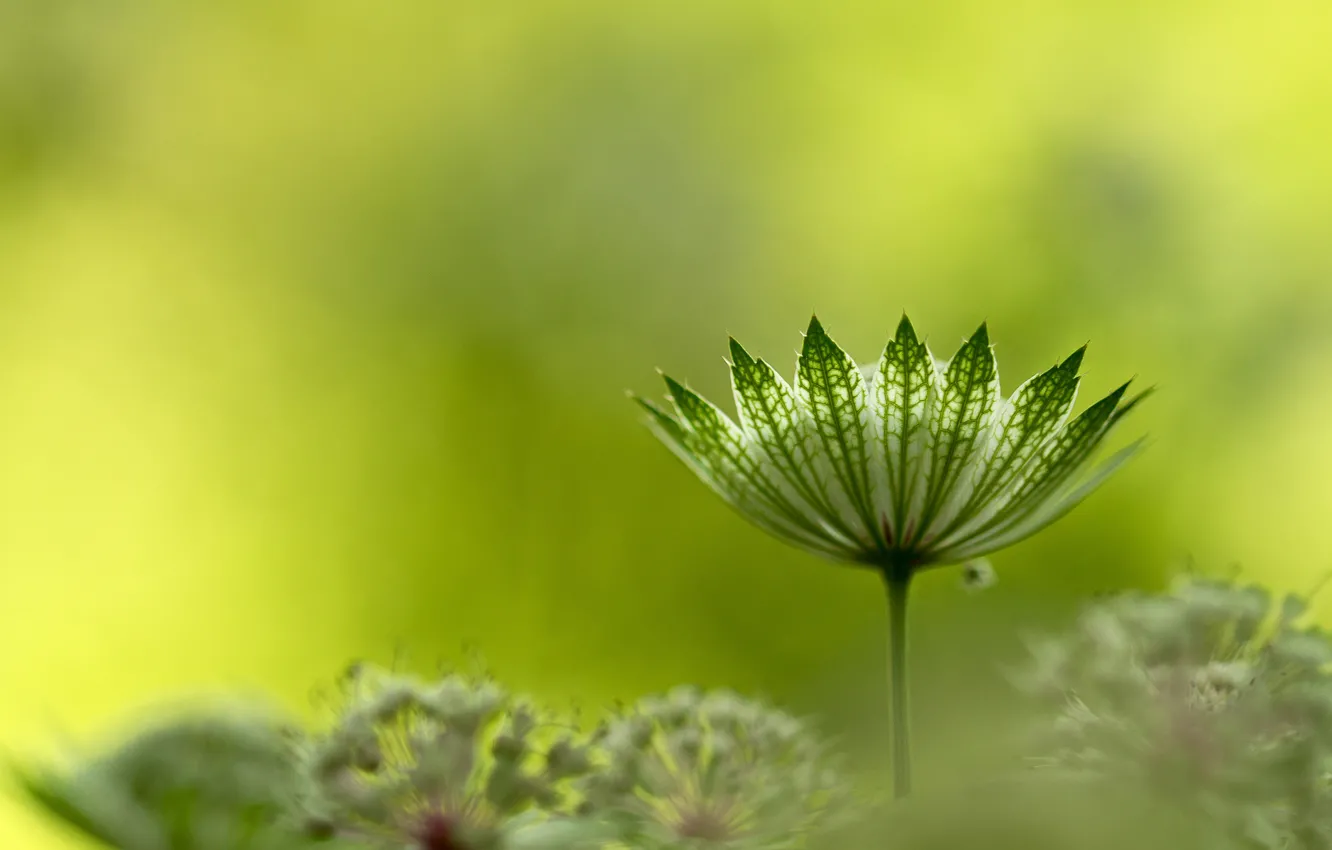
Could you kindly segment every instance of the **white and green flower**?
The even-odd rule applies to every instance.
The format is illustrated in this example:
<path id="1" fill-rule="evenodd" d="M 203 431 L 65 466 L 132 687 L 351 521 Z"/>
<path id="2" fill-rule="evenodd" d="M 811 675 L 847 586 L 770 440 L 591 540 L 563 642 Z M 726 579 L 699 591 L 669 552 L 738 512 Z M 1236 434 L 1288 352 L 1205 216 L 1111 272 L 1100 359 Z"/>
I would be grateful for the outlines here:
<path id="1" fill-rule="evenodd" d="M 1310 596 L 1291 594 L 1279 599 L 1264 587 L 1185 574 L 1165 593 L 1126 592 L 1097 600 L 1066 633 L 1032 638 L 1027 663 L 1012 672 L 1013 681 L 1043 709 L 1035 716 L 1032 763 L 1054 777 L 1133 785 L 1185 811 L 1199 812 L 1233 842 L 1218 847 L 1295 848 L 1332 847 L 1332 634 L 1309 623 Z"/>
<path id="2" fill-rule="evenodd" d="M 816 317 L 809 326 L 791 386 L 764 360 L 754 358 L 732 339 L 731 368 L 738 422 L 673 378 L 665 377 L 673 412 L 638 397 L 656 434 L 704 481 L 751 522 L 789 543 L 836 561 L 908 572 L 932 565 L 955 564 L 1016 543 L 1065 515 L 1140 448 L 1140 439 L 1097 466 L 1096 452 L 1114 426 L 1146 393 L 1125 400 L 1128 383 L 1073 417 L 1083 348 L 1003 397 L 986 326 L 982 325 L 947 363 L 937 361 L 905 316 L 876 366 L 859 367 L 826 333 Z"/>
<path id="3" fill-rule="evenodd" d="M 580 781 L 586 815 L 614 827 L 618 845 L 645 850 L 783 850 L 805 846 L 809 837 L 850 821 L 854 798 L 851 786 L 828 742 L 809 723 L 762 700 L 747 699 L 727 690 L 706 691 L 683 685 L 664 695 L 643 699 L 601 728 L 599 743 L 601 767 Z"/>
<path id="4" fill-rule="evenodd" d="M 794 386 L 732 339 L 732 378 L 739 423 L 673 378 L 665 377 L 674 413 L 636 397 L 650 415 L 649 425 L 674 453 L 742 515 L 780 539 L 832 560 L 876 569 L 888 590 L 894 790 L 899 797 L 909 794 L 911 781 L 906 663 L 907 597 L 912 577 L 922 568 L 971 561 L 1026 538 L 1062 517 L 1140 449 L 1139 439 L 1097 466 L 1096 452 L 1116 423 L 1147 394 L 1125 400 L 1128 383 L 1072 417 L 1084 348 L 1020 385 L 1007 399 L 1001 395 L 997 368 L 984 323 L 947 363 L 938 362 L 904 316 L 876 366 L 858 367 L 813 318 L 798 359 Z M 974 574 L 993 580 L 986 566 L 978 563 Z"/>
<path id="5" fill-rule="evenodd" d="M 590 770 L 586 748 L 571 731 L 540 716 L 531 702 L 514 698 L 492 681 L 453 674 L 434 682 L 358 664 L 346 681 L 346 699 L 331 730 L 311 737 L 298 759 L 306 790 L 298 805 L 306 831 L 314 837 L 338 837 L 368 848 L 435 850 L 539 850 L 550 842 L 565 848 L 579 846 L 586 833 L 574 819 L 561 816 L 564 794 L 574 779 Z"/>

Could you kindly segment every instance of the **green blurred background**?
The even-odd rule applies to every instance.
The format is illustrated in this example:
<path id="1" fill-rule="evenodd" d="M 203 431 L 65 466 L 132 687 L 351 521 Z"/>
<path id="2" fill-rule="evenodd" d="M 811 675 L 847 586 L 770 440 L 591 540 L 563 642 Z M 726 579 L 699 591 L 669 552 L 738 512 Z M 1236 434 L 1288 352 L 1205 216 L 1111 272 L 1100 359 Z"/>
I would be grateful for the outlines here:
<path id="1" fill-rule="evenodd" d="M 1005 390 L 1090 339 L 1082 405 L 1132 374 L 1163 389 L 1116 439 L 1152 432 L 1152 450 L 1055 529 L 995 557 L 1001 584 L 972 597 L 945 571 L 922 578 L 913 615 L 919 771 L 925 787 L 987 759 L 1002 701 L 997 665 L 1020 656 L 1019 631 L 1055 622 L 1091 591 L 1160 584 L 1181 559 L 1303 589 L 1332 567 L 1332 454 L 1327 424 L 1332 414 L 1332 18 L 1319 1 L 1139 0 L 794 3 L 252 0 L 228 3 L 0 0 L 0 734 L 11 752 L 96 737 L 135 707 L 184 690 L 270 690 L 295 711 L 353 656 L 388 661 L 401 645 L 418 668 L 477 649 L 510 685 L 589 707 L 685 681 L 768 693 L 826 716 L 871 761 L 882 758 L 883 597 L 876 579 L 792 552 L 737 519 L 643 430 L 624 390 L 658 394 L 657 366 L 723 399 L 727 334 L 789 369 L 811 309 L 860 361 L 875 359 L 904 308 L 944 357 L 985 318 L 996 341 Z M 7 800 L 0 809 L 0 844 L 75 847 L 74 840 Z"/>

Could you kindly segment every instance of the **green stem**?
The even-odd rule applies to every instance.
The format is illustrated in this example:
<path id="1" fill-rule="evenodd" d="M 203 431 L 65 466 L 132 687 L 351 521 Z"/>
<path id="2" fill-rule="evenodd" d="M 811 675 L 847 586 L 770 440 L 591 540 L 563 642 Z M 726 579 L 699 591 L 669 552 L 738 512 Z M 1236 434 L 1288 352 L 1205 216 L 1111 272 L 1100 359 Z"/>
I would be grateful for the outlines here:
<path id="1" fill-rule="evenodd" d="M 907 652 L 907 602 L 912 570 L 894 567 L 883 571 L 888 593 L 891 712 L 892 728 L 891 748 L 894 776 L 894 796 L 899 800 L 909 795 L 911 788 L 911 764 L 909 710 L 909 691 L 906 660 Z"/>

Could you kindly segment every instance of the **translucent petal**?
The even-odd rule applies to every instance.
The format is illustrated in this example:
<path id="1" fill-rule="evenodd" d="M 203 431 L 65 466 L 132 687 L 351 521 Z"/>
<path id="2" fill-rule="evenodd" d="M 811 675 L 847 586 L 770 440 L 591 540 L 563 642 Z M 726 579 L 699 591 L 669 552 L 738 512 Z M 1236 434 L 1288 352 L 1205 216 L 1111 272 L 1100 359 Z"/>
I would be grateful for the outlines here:
<path id="1" fill-rule="evenodd" d="M 1096 450 L 1115 423 L 1146 394 L 1140 395 L 1120 408 L 1119 403 L 1128 388 L 1126 383 L 1092 406 L 1049 438 L 1022 468 L 1002 497 L 996 497 L 977 518 L 949 540 L 944 548 L 955 558 L 957 551 L 971 552 L 976 544 L 984 544 L 984 551 L 992 551 L 997 546 L 993 541 L 1009 539 L 1013 530 L 1027 527 L 1028 520 L 1054 503 L 1060 502 L 1068 487 L 1078 488 L 1079 500 L 1086 495 L 1076 482 L 1076 476 L 1093 458 Z M 1115 462 L 1111 471 L 1136 452 L 1127 452 Z M 1098 485 L 1107 473 L 1092 475 Z M 1053 519 L 1038 526 L 1048 525 Z"/>
<path id="2" fill-rule="evenodd" d="M 849 543 L 855 541 L 856 533 L 844 522 L 844 513 L 832 499 L 826 465 L 820 462 L 820 450 L 812 422 L 798 402 L 795 393 L 768 363 L 752 358 L 737 341 L 731 340 L 733 390 L 740 419 L 751 444 L 760 448 L 775 471 L 789 488 L 793 498 L 826 523 L 830 531 Z"/>
<path id="3" fill-rule="evenodd" d="M 996 364 L 990 344 L 986 324 L 982 325 L 949 361 L 930 432 L 932 449 L 926 481 L 926 493 L 916 541 L 927 542 L 938 535 L 931 527 L 944 525 L 959 504 L 965 501 L 975 483 L 972 475 L 963 475 L 986 450 L 998 401 L 999 382 Z"/>
<path id="4" fill-rule="evenodd" d="M 1045 443 L 1067 420 L 1076 398 L 1079 379 L 1077 373 L 1086 347 L 1075 352 L 1059 364 L 1025 382 L 1000 406 L 994 421 L 993 437 L 984 458 L 979 458 L 975 483 L 967 500 L 957 510 L 948 526 L 940 532 L 940 538 L 946 538 L 972 521 L 996 501 L 1006 501 L 1006 491 Z"/>
<path id="5" fill-rule="evenodd" d="M 684 448 L 696 464 L 708 473 L 703 479 L 747 518 L 769 531 L 807 548 L 813 548 L 825 553 L 834 548 L 826 538 L 823 529 L 785 495 L 766 470 L 764 459 L 748 445 L 743 431 L 714 405 L 669 377 L 664 378 L 679 415 L 678 425 Z"/>
<path id="6" fill-rule="evenodd" d="M 887 344 L 876 373 L 871 393 L 874 414 L 872 421 L 883 478 L 884 518 L 891 536 L 890 545 L 910 534 L 908 519 L 919 515 L 925 492 L 922 482 L 923 467 L 929 447 L 929 425 L 937 399 L 939 382 L 933 358 L 926 345 L 919 339 L 905 314 L 900 322 L 894 339 Z"/>
<path id="7" fill-rule="evenodd" d="M 1043 501 L 1041 505 L 1022 520 L 984 537 L 974 538 L 951 549 L 939 552 L 940 563 L 956 563 L 1012 545 L 1035 534 L 1064 516 L 1079 504 L 1124 464 L 1141 451 L 1146 442 L 1144 437 L 1121 449 L 1095 469 L 1086 479 Z"/>
<path id="8" fill-rule="evenodd" d="M 874 509 L 873 478 L 870 474 L 869 404 L 868 391 L 861 373 L 854 361 L 827 336 L 815 317 L 810 324 L 798 363 L 796 397 L 810 417 L 833 481 L 841 490 L 871 541 L 878 541 L 882 534 Z"/>

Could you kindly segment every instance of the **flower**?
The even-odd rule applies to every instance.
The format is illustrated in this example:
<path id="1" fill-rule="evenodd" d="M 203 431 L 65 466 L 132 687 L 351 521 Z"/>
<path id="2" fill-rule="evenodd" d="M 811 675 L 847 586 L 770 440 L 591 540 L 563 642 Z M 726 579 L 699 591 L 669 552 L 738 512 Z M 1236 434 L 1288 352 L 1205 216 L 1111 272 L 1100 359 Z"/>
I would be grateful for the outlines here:
<path id="1" fill-rule="evenodd" d="M 372 668 L 356 667 L 350 677 L 350 695 L 333 730 L 312 739 L 300 761 L 308 790 L 301 804 L 307 831 L 312 835 L 348 838 L 362 845 L 397 850 L 488 850 L 540 844 L 552 825 L 558 829 L 570 825 L 559 818 L 567 785 L 591 768 L 587 750 L 572 733 L 542 722 L 528 702 L 515 700 L 490 681 L 473 681 L 455 673 L 433 683 Z"/>
<path id="2" fill-rule="evenodd" d="M 727 690 L 702 691 L 682 685 L 664 696 L 646 698 L 603 727 L 599 742 L 604 764 L 581 781 L 584 813 L 618 825 L 620 843 L 637 848 L 737 847 L 752 850 L 797 846 L 814 830 L 827 827 L 847 816 L 850 790 L 825 745 L 803 721 L 761 701 L 745 699 Z"/>
<path id="3" fill-rule="evenodd" d="M 1096 466 L 1095 453 L 1115 424 L 1147 394 L 1125 400 L 1127 383 L 1071 419 L 1085 347 L 1019 386 L 1008 399 L 1001 398 L 997 369 L 984 323 L 947 363 L 938 363 L 904 315 L 877 366 L 858 367 L 813 317 L 798 359 L 794 387 L 732 339 L 731 372 L 739 423 L 671 377 L 664 375 L 674 413 L 636 396 L 657 436 L 691 469 L 744 517 L 782 540 L 834 561 L 873 568 L 883 577 L 888 592 L 894 791 L 899 798 L 909 794 L 911 775 L 906 664 L 907 594 L 913 574 L 926 567 L 970 561 L 1022 540 L 1062 517 L 1141 448 L 1141 438 Z"/>
<path id="4" fill-rule="evenodd" d="M 682 384 L 665 376 L 673 413 L 635 396 L 649 414 L 648 425 L 682 461 L 752 523 L 789 543 L 838 562 L 909 572 L 928 566 L 959 563 L 1016 543 L 1065 515 L 1142 446 L 1140 439 L 1096 467 L 1094 454 L 1110 431 L 1147 393 L 1125 400 L 1127 383 L 1071 419 L 1085 346 L 1003 398 L 986 326 L 982 325 L 946 364 L 938 362 L 904 315 L 877 366 L 858 367 L 813 317 L 799 355 L 794 386 L 731 339 L 731 372 L 739 423 Z"/>
<path id="5" fill-rule="evenodd" d="M 1060 775 L 1073 774 L 1092 779 L 1124 781 L 1197 808 L 1230 835 L 1242 836 L 1257 847 L 1327 846 L 1332 839 L 1332 684 L 1332 636 L 1323 630 L 1298 626 L 1307 609 L 1307 598 L 1291 594 L 1279 603 L 1262 587 L 1184 576 L 1167 595 L 1123 594 L 1090 605 L 1070 632 L 1032 641 L 1030 662 L 1012 675 L 1016 684 L 1049 708 L 1037 717 L 1033 764 Z"/>
<path id="6" fill-rule="evenodd" d="M 296 731 L 266 707 L 242 702 L 229 705 L 205 704 L 182 711 L 183 706 L 172 707 L 170 715 L 152 721 L 103 754 L 78 758 L 69 768 L 16 769 L 19 784 L 33 802 L 103 845 L 130 850 L 162 850 L 185 846 L 202 850 L 230 850 L 239 846 L 296 848 L 303 845 L 297 832 L 287 827 L 288 802 L 298 787 L 298 777 L 289 757 Z"/>

